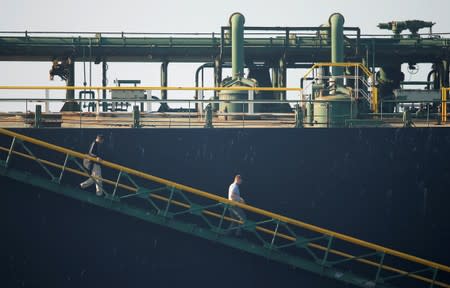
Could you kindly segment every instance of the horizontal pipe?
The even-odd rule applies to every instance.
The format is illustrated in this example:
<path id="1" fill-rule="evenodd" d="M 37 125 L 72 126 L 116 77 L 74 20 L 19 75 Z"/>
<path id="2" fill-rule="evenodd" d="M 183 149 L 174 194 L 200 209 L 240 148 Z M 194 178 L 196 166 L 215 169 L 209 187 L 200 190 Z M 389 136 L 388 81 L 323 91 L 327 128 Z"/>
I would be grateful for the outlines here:
<path id="1" fill-rule="evenodd" d="M 246 26 L 245 25 L 244 30 L 261 31 L 285 31 L 287 30 L 291 32 L 298 31 L 323 31 L 330 30 L 330 27 L 318 26 L 309 26 L 301 27 L 297 26 L 279 27 L 275 27 L 253 26 Z M 360 31 L 360 27 L 344 27 L 345 32 L 346 31 L 356 31 L 356 32 Z M 226 30 L 230 30 L 230 26 L 223 26 L 222 29 Z"/>

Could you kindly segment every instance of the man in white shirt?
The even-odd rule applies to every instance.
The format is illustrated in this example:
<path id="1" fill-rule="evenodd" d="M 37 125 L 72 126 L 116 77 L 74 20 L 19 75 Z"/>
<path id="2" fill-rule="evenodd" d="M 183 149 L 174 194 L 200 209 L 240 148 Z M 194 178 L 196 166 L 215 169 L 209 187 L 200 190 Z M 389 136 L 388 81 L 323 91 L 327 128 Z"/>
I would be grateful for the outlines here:
<path id="1" fill-rule="evenodd" d="M 245 203 L 244 199 L 240 196 L 240 193 L 239 186 L 242 182 L 242 178 L 240 175 L 236 175 L 234 179 L 234 181 L 229 187 L 228 194 L 228 198 L 229 200 L 241 203 Z M 229 208 L 230 212 L 231 218 L 241 221 L 243 223 L 246 221 L 246 215 L 243 209 L 239 207 L 235 206 L 232 206 Z M 233 227 L 237 225 L 239 226 L 236 230 L 236 235 L 239 236 L 241 235 L 241 228 L 239 227 L 243 224 L 239 224 L 237 222 L 233 221 L 232 220 L 228 229 L 232 229 Z"/>

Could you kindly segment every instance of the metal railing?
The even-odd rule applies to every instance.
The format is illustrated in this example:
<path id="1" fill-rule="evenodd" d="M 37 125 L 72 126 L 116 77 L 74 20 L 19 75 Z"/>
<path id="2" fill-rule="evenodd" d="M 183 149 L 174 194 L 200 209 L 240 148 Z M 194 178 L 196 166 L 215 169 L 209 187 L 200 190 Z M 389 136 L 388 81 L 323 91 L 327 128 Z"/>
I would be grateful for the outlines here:
<path id="1" fill-rule="evenodd" d="M 140 171 L 74 151 L 4 129 L 0 129 L 0 136 L 10 140 L 10 147 L 0 147 L 5 157 L 0 162 L 0 174 L 45 189 L 136 217 L 154 223 L 165 226 L 287 264 L 360 287 L 409 287 L 409 281 L 429 287 L 450 287 L 444 280 L 449 276 L 450 267 L 313 225 L 249 205 L 232 201 L 214 194 L 168 180 Z M 102 181 L 104 185 L 102 189 L 106 197 L 98 197 L 88 192 L 77 189 L 73 177 L 66 177 L 67 173 L 85 177 L 92 177 L 95 182 Z M 90 176 L 82 164 L 84 159 L 101 165 L 108 170 L 104 175 L 115 175 L 113 179 Z M 234 206 L 246 211 L 248 218 L 243 221 L 227 216 Z M 246 236 L 245 240 L 234 236 L 235 229 L 244 229 Z M 30 161 L 42 168 L 42 174 L 32 167 Z M 239 225 L 234 227 L 227 225 L 232 222 Z M 12 163 L 13 157 L 18 159 Z"/>
<path id="2" fill-rule="evenodd" d="M 345 84 L 345 86 L 352 89 L 352 93 L 351 98 L 356 99 L 361 98 L 367 101 L 373 111 L 377 111 L 378 95 L 378 89 L 376 86 L 376 82 L 375 75 L 365 66 L 361 63 L 353 63 L 316 63 L 305 73 L 301 80 L 301 87 L 304 88 L 303 93 L 309 97 L 314 97 L 313 93 L 310 93 L 310 88 L 312 88 L 312 84 L 319 82 L 333 82 L 337 80 L 348 81 L 353 81 L 352 85 Z M 340 67 L 348 69 L 352 69 L 352 71 L 344 71 L 343 75 L 331 76 L 327 73 L 323 75 L 316 70 L 325 68 L 328 69 L 334 67 Z M 326 92 L 327 88 L 322 89 L 322 92 Z M 336 89 L 336 87 L 329 87 L 328 89 Z M 306 99 L 305 95 L 302 99 Z"/>
<path id="3" fill-rule="evenodd" d="M 127 103 L 126 107 L 123 111 L 129 113 L 133 105 L 146 105 L 148 109 L 140 109 L 141 127 L 201 127 L 205 117 L 205 105 L 211 104 L 218 105 L 222 103 L 236 103 L 249 108 L 247 112 L 239 113 L 227 113 L 215 110 L 213 117 L 239 116 L 243 120 L 238 123 L 232 121 L 224 122 L 219 121 L 217 126 L 228 127 L 232 125 L 241 127 L 246 124 L 261 125 L 265 121 L 253 122 L 247 117 L 275 117 L 274 121 L 284 121 L 294 119 L 294 112 L 282 113 L 252 113 L 254 106 L 259 104 L 264 105 L 283 104 L 294 105 L 301 101 L 289 100 L 238 100 L 234 101 L 213 99 L 209 100 L 201 99 L 195 99 L 195 95 L 190 99 L 171 99 L 167 100 L 159 99 L 151 95 L 152 91 L 161 91 L 168 90 L 185 92 L 186 91 L 248 91 L 248 98 L 251 99 L 255 96 L 250 94 L 256 91 L 274 92 L 279 91 L 287 91 L 300 92 L 300 88 L 249 87 L 169 87 L 151 86 L 129 87 L 87 87 L 83 86 L 73 87 L 37 86 L 0 86 L 0 91 L 8 91 L 21 90 L 30 91 L 34 90 L 45 91 L 48 97 L 50 91 L 62 91 L 66 90 L 82 91 L 93 91 L 97 93 L 95 99 L 70 99 L 30 98 L 0 98 L 0 102 L 13 102 L 25 109 L 26 116 L 33 113 L 29 109 L 29 104 L 44 103 L 45 107 L 49 107 L 49 103 L 60 103 L 75 102 L 89 107 L 79 112 L 74 111 L 72 115 L 77 114 L 77 117 L 73 116 L 70 120 L 65 112 L 65 122 L 72 125 L 77 124 L 81 127 L 87 118 L 92 125 L 92 113 L 85 113 L 86 111 L 95 112 L 97 116 L 107 116 L 107 109 L 122 117 L 117 119 L 117 126 L 128 125 L 135 121 L 130 117 L 124 119 L 128 114 L 115 111 L 111 108 L 117 103 Z M 146 99 L 102 99 L 100 91 L 146 91 Z M 179 105 L 176 109 L 155 111 L 150 108 L 156 105 Z M 11 113 L 3 116 L 11 118 Z M 101 120 L 97 119 L 97 124 L 101 124 Z M 44 110 L 49 112 L 49 108 Z"/>
<path id="4" fill-rule="evenodd" d="M 16 112 L 0 113 L 0 124 L 4 127 L 18 127 L 23 123 L 26 127 L 35 126 L 37 120 L 41 119 L 50 125 L 64 122 L 69 127 L 107 126 L 156 127 L 204 127 L 207 120 L 216 127 L 303 127 L 303 123 L 310 123 L 304 127 L 312 127 L 316 124 L 328 124 L 314 122 L 317 118 L 321 122 L 328 122 L 327 118 L 320 115 L 314 115 L 315 119 L 311 120 L 306 112 L 308 105 L 318 102 L 332 104 L 335 100 L 327 102 L 326 97 L 318 99 L 306 94 L 312 86 L 310 81 L 307 88 L 241 87 L 173 87 L 147 86 L 139 87 L 92 87 L 78 86 L 74 87 L 36 86 L 0 86 L 0 91 L 45 91 L 46 98 L 0 98 L 0 103 L 14 104 Z M 361 74 L 343 77 L 355 82 L 355 88 L 349 97 L 361 99 L 371 103 L 371 112 L 360 110 L 355 118 L 352 112 L 346 122 L 354 124 L 346 125 L 350 127 L 366 122 L 365 126 L 378 126 L 378 121 L 383 121 L 387 124 L 397 125 L 401 119 L 407 116 L 421 125 L 447 124 L 447 98 L 450 88 L 443 88 L 440 103 L 434 100 L 416 102 L 405 100 L 391 100 L 379 99 L 378 90 L 374 83 L 373 76 L 365 67 L 358 63 L 332 64 L 328 63 L 317 64 L 305 74 L 304 79 L 318 67 L 333 66 L 352 67 L 363 70 Z M 237 100 L 197 99 L 193 95 L 191 99 L 151 99 L 151 93 L 156 90 L 191 91 L 249 91 L 247 99 Z M 66 90 L 85 91 L 96 91 L 96 99 L 58 99 L 49 97 L 49 91 L 68 91 Z M 254 91 L 272 92 L 287 91 L 299 93 L 297 100 L 254 100 Z M 104 99 L 100 97 L 103 90 L 112 91 L 147 91 L 147 99 Z M 77 112 L 65 113 L 51 113 L 48 107 L 52 104 L 58 103 L 61 105 L 68 102 L 75 102 L 88 108 Z M 216 109 L 222 103 L 232 103 L 242 105 L 242 112 L 231 113 L 214 109 L 209 115 L 212 119 L 207 119 L 206 106 L 213 105 Z M 257 105 L 286 105 L 292 111 L 267 113 L 253 109 Z M 115 103 L 128 103 L 123 112 L 111 111 L 115 115 L 109 114 L 108 109 L 112 109 Z M 151 108 L 160 105 L 178 105 L 173 109 L 156 111 Z M 29 108 L 43 103 L 46 108 L 39 111 L 40 117 L 36 117 L 37 111 Z M 403 115 L 405 110 L 400 111 L 399 106 L 410 106 L 410 115 Z M 132 109 L 137 105 L 141 105 L 141 113 L 134 113 Z M 385 112 L 388 105 L 395 105 L 397 110 Z M 135 125 L 137 115 L 139 119 L 139 125 Z M 362 87 L 356 83 L 362 82 Z M 349 103 L 351 111 L 353 104 Z M 229 116 L 236 116 L 231 120 Z M 146 105 L 148 109 L 142 109 Z"/>
<path id="5" fill-rule="evenodd" d="M 414 127 L 418 124 L 426 125 L 428 127 L 436 125 L 445 125 L 444 114 L 447 115 L 445 111 L 445 101 L 441 101 L 425 100 L 421 101 L 401 100 L 387 100 L 381 99 L 379 105 L 379 112 L 367 113 L 360 115 L 363 117 L 369 117 L 380 120 L 387 123 L 398 123 L 403 124 L 404 127 Z"/>

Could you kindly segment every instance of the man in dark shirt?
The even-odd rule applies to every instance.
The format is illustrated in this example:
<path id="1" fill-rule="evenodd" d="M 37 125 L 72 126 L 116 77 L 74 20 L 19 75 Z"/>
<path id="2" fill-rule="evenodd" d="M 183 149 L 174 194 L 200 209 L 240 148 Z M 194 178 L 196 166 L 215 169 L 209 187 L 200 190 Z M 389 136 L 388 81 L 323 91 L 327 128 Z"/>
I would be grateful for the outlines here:
<path id="1" fill-rule="evenodd" d="M 84 166 L 89 166 L 85 168 L 92 170 L 91 171 L 91 176 L 85 181 L 80 184 L 80 187 L 83 189 L 88 187 L 95 183 L 96 185 L 96 195 L 101 197 L 103 193 L 101 175 L 101 167 L 99 163 L 87 161 L 87 163 L 84 162 Z M 103 135 L 97 135 L 96 139 L 91 145 L 88 154 L 89 156 L 97 158 L 98 161 L 102 159 L 101 149 L 101 145 L 104 141 Z"/>

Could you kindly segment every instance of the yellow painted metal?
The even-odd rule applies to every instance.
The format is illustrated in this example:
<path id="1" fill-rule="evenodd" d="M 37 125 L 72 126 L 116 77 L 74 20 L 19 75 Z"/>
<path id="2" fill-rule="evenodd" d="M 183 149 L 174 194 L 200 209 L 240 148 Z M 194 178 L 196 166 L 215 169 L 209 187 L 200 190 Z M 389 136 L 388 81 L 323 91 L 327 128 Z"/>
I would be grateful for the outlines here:
<path id="1" fill-rule="evenodd" d="M 372 78 L 374 76 L 373 75 L 366 66 L 361 63 L 357 62 L 345 62 L 343 63 L 316 63 L 304 74 L 303 78 L 307 78 L 312 72 L 314 69 L 322 67 L 349 67 L 360 68 L 368 78 Z"/>
<path id="2" fill-rule="evenodd" d="M 441 122 L 445 124 L 447 121 L 447 97 L 450 91 L 450 88 L 442 88 L 441 91 Z"/>
<path id="3" fill-rule="evenodd" d="M 365 75 L 368 79 L 371 79 L 372 83 L 371 87 L 372 91 L 372 104 L 371 102 L 372 107 L 371 107 L 373 112 L 377 113 L 378 111 L 378 89 L 375 85 L 375 75 L 369 71 L 369 70 L 364 64 L 357 62 L 344 62 L 342 63 L 316 63 L 304 74 L 303 79 L 306 79 L 314 70 L 315 69 L 322 67 L 352 67 L 356 69 L 361 69 Z"/>
<path id="4" fill-rule="evenodd" d="M 327 247 L 314 243 L 307 243 L 309 247 L 323 251 L 327 251 L 332 254 L 340 256 L 349 259 L 353 259 L 358 262 L 379 268 L 380 264 L 377 262 L 361 258 L 356 258 L 356 256 L 334 249 L 328 249 Z M 446 288 L 450 288 L 448 284 L 418 275 L 387 265 L 382 265 L 380 268 L 384 270 L 394 272 L 400 274 L 428 283 L 434 283 L 434 285 Z M 63 169 L 63 165 L 59 164 L 16 151 L 12 151 L 13 154 L 32 160 L 34 160 L 55 168 Z M 295 237 L 259 226 L 256 226 L 255 229 L 270 235 L 279 237 L 289 241 L 295 242 L 297 240 Z M 151 197 L 166 202 L 170 201 L 174 205 L 188 209 L 192 207 L 189 204 L 178 201 L 153 193 L 149 196 Z M 132 192 L 136 192 L 139 190 L 134 187 L 116 182 L 102 177 L 94 177 L 95 179 L 100 180 L 104 183 L 111 185 L 116 185 L 119 187 Z M 72 168 L 64 167 L 65 171 L 76 174 L 80 176 L 89 177 L 87 173 Z M 221 219 L 222 215 L 205 209 L 203 212 L 205 215 Z M 225 216 L 222 218 L 226 221 L 243 224 L 242 221 L 229 217 Z M 8 148 L 0 146 L 0 151 L 9 152 Z"/>
<path id="5" fill-rule="evenodd" d="M 293 225 L 302 228 L 321 234 L 326 235 L 363 247 L 394 256 L 406 260 L 444 271 L 450 273 L 450 267 L 434 262 L 410 255 L 402 252 L 365 241 L 346 235 L 322 228 L 261 209 L 242 203 L 237 203 L 216 195 L 191 187 L 158 177 L 104 160 L 98 160 L 88 155 L 55 145 L 33 138 L 1 128 L 0 129 L 0 134 L 12 137 L 65 154 L 82 159 L 87 159 L 99 163 L 104 166 L 136 176 L 151 181 L 165 185 L 215 201 L 240 207 L 248 211 Z"/>
<path id="6" fill-rule="evenodd" d="M 163 90 L 186 91 L 251 91 L 302 91 L 302 88 L 288 87 L 247 87 L 243 86 L 229 87 L 184 87 L 170 86 L 166 87 L 156 86 L 123 87 L 116 87 L 118 86 L 108 87 L 94 86 L 90 87 L 80 86 L 0 86 L 0 90 L 98 90 L 96 91 L 105 90 L 136 90 L 140 91 L 145 90 Z"/>
<path id="7" fill-rule="evenodd" d="M 379 101 L 378 96 L 379 98 L 378 92 L 378 88 L 374 86 L 373 88 L 372 86 L 372 110 L 374 113 L 378 113 L 378 105 Z"/>

